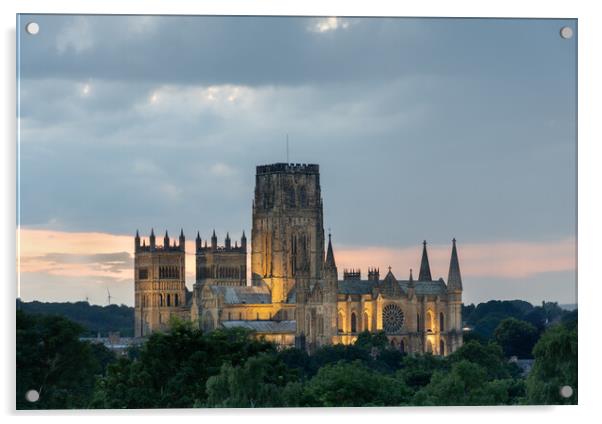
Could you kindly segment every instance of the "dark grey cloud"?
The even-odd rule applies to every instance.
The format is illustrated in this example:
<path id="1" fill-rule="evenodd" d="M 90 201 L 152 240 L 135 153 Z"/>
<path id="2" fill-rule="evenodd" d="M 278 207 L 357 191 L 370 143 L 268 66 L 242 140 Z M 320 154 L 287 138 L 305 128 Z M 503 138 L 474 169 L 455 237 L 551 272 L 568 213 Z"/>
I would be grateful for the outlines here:
<path id="1" fill-rule="evenodd" d="M 174 233 L 183 227 L 189 238 L 199 229 L 206 238 L 214 227 L 221 236 L 250 230 L 255 165 L 285 160 L 285 136 L 289 133 L 291 161 L 320 163 L 326 226 L 332 228 L 335 241 L 345 245 L 412 246 L 424 239 L 443 244 L 453 237 L 466 242 L 510 240 L 553 241 L 576 235 L 576 40 L 563 40 L 557 35 L 561 25 L 576 25 L 572 20 L 345 19 L 329 31 L 318 32 L 315 25 L 329 23 L 315 18 L 155 17 L 24 15 L 20 21 L 38 20 L 41 30 L 37 37 L 20 34 L 20 223 L 26 227 L 133 234 L 137 227 L 146 235 L 152 227 Z"/>

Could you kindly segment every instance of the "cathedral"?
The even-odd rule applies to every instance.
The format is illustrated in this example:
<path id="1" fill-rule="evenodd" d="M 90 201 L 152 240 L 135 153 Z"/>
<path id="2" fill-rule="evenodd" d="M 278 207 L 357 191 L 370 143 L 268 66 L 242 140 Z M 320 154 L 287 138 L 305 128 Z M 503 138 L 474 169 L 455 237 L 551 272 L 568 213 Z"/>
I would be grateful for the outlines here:
<path id="1" fill-rule="evenodd" d="M 340 281 L 330 234 L 326 240 L 323 224 L 323 200 L 321 194 L 319 164 L 276 163 L 257 167 L 253 207 L 250 251 L 251 279 L 247 279 L 247 240 L 244 231 L 239 244 L 228 236 L 220 247 L 214 230 L 209 244 L 197 233 L 195 246 L 196 276 L 192 292 L 187 289 L 185 282 L 185 237 L 183 232 L 172 243 L 166 231 L 162 246 L 158 244 L 153 230 L 147 243 L 136 232 L 135 241 L 135 335 L 140 338 L 165 329 L 173 316 L 192 321 L 206 331 L 221 328 L 242 327 L 253 331 L 255 335 L 283 346 L 294 346 L 311 351 L 322 345 L 339 343 L 352 344 L 361 331 L 384 331 L 392 348 L 411 353 L 431 353 L 445 356 L 462 345 L 462 284 L 455 238 L 452 242 L 451 257 L 447 282 L 441 278 L 433 280 L 430 269 L 426 241 L 423 241 L 421 267 L 415 279 L 411 270 L 407 279 L 397 279 L 390 268 L 383 277 L 378 268 L 369 268 L 364 279 L 360 269 L 345 270 Z"/>

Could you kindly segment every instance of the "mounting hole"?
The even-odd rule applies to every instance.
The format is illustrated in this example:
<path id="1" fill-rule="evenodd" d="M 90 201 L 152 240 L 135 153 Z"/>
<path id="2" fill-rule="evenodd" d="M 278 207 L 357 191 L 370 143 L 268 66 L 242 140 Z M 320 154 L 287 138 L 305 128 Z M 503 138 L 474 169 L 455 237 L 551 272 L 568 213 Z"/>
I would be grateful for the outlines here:
<path id="1" fill-rule="evenodd" d="M 27 23 L 25 28 L 28 34 L 29 33 L 31 35 L 35 35 L 39 33 L 39 28 L 40 30 L 38 23 L 34 22 L 31 22 Z"/>
<path id="2" fill-rule="evenodd" d="M 561 397 L 568 399 L 569 398 L 573 395 L 573 390 L 571 386 L 565 385 L 560 388 L 560 393 Z"/>
<path id="3" fill-rule="evenodd" d="M 562 27 L 560 31 L 560 36 L 564 39 L 569 39 L 573 37 L 573 31 L 571 27 L 565 26 L 566 27 Z"/>
<path id="4" fill-rule="evenodd" d="M 39 395 L 38 391 L 34 390 L 29 390 L 25 395 L 26 400 L 33 403 L 38 401 L 39 399 Z"/>

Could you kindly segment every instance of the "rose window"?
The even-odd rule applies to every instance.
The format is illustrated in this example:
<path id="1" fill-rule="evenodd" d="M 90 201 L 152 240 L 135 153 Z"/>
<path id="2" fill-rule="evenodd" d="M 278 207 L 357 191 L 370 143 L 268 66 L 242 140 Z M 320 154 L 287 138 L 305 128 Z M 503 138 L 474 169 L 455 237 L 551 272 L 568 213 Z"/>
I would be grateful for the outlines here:
<path id="1" fill-rule="evenodd" d="M 399 333 L 402 328 L 404 319 L 404 315 L 402 311 L 398 305 L 390 304 L 385 306 L 382 313 L 383 321 L 383 326 L 386 333 Z"/>

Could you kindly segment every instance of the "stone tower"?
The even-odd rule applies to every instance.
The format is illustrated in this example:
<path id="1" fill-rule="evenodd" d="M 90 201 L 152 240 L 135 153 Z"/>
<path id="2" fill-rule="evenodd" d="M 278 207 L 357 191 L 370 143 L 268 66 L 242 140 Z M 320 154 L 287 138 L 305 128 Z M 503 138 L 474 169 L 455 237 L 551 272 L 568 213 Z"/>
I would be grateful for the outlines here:
<path id="1" fill-rule="evenodd" d="M 200 234 L 198 232 L 195 244 L 196 248 L 196 285 L 201 286 L 207 284 L 211 285 L 232 286 L 245 286 L 246 282 L 247 266 L 246 262 L 247 242 L 245 233 L 242 234 L 240 247 L 236 241 L 233 247 L 229 234 L 226 235 L 225 246 L 217 246 L 217 237 L 214 230 L 212 237 L 212 242 L 210 246 L 202 245 Z"/>
<path id="2" fill-rule="evenodd" d="M 135 337 L 147 336 L 154 331 L 166 329 L 172 316 L 179 316 L 185 318 L 187 314 L 186 303 L 185 268 L 185 238 L 181 230 L 178 245 L 174 239 L 172 246 L 167 231 L 165 234 L 163 246 L 157 245 L 153 229 L 149 238 L 149 245 L 141 244 L 138 232 L 136 232 L 135 245 Z"/>
<path id="3" fill-rule="evenodd" d="M 270 291 L 273 304 L 285 303 L 295 285 L 295 279 L 300 272 L 304 278 L 319 279 L 323 270 L 324 254 L 324 244 L 323 213 L 319 172 L 319 166 L 315 164 L 299 164 L 278 163 L 270 165 L 257 166 L 255 192 L 252 216 L 252 247 L 251 268 L 253 285 L 266 284 Z"/>

